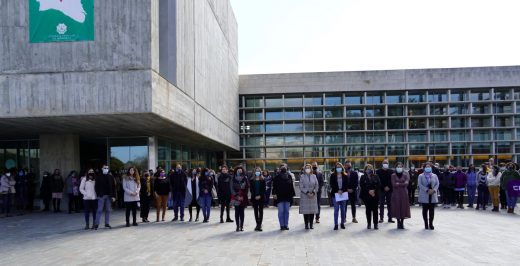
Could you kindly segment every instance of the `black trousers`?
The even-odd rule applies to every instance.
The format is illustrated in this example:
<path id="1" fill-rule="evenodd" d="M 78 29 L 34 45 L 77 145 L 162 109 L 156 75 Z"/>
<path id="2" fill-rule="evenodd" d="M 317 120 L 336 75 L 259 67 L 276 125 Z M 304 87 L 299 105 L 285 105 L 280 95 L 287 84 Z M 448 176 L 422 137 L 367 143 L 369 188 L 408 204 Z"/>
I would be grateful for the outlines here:
<path id="1" fill-rule="evenodd" d="M 244 222 L 245 212 L 245 208 L 242 206 L 235 206 L 235 220 L 237 227 L 242 228 L 243 228 Z"/>
<path id="2" fill-rule="evenodd" d="M 200 207 L 197 203 L 193 203 L 193 202 L 189 205 L 189 209 L 190 221 L 192 218 L 192 208 L 195 207 L 196 207 L 196 219 L 198 219 L 200 211 Z"/>
<path id="3" fill-rule="evenodd" d="M 321 194 L 322 196 L 321 188 L 317 193 L 318 210 L 318 211 L 316 215 L 316 220 L 319 220 L 320 219 L 321 205 Z"/>
<path id="4" fill-rule="evenodd" d="M 408 187 L 408 191 L 409 201 L 410 205 L 416 204 L 415 203 L 415 194 L 416 188 L 410 187 Z"/>
<path id="5" fill-rule="evenodd" d="M 141 196 L 140 199 L 141 208 L 140 211 L 140 217 L 144 219 L 147 219 L 149 215 L 150 208 L 151 198 L 150 196 Z"/>
<path id="6" fill-rule="evenodd" d="M 79 212 L 80 208 L 80 196 L 76 196 L 72 193 L 68 193 L 68 200 L 69 198 L 68 205 L 68 209 L 69 213 L 73 211 L 78 212 Z"/>
<path id="7" fill-rule="evenodd" d="M 49 211 L 50 209 L 50 205 L 51 199 L 50 197 L 46 197 L 44 198 L 43 199 L 44 207 L 44 211 Z"/>
<path id="8" fill-rule="evenodd" d="M 348 193 L 348 195 L 349 199 L 347 205 L 348 203 L 351 207 L 352 219 L 356 218 L 356 211 L 357 193 L 357 189 L 354 189 L 352 193 Z"/>
<path id="9" fill-rule="evenodd" d="M 456 195 L 457 203 L 460 205 L 462 205 L 464 201 L 464 191 L 454 191 Z"/>
<path id="10" fill-rule="evenodd" d="M 84 211 L 85 221 L 86 225 L 89 225 L 89 217 L 91 213 L 92 215 L 93 220 L 92 218 L 93 225 L 95 222 L 95 218 L 96 220 L 98 201 L 96 200 L 84 200 Z"/>
<path id="11" fill-rule="evenodd" d="M 261 227 L 263 221 L 263 217 L 264 201 L 262 200 L 253 200 L 252 203 L 252 207 L 253 205 L 255 219 L 257 226 L 257 227 Z"/>
<path id="12" fill-rule="evenodd" d="M 501 207 L 505 208 L 507 205 L 507 200 L 506 193 L 504 189 L 500 188 L 500 192 L 499 196 L 500 202 Z"/>
<path id="13" fill-rule="evenodd" d="M 371 225 L 373 220 L 374 227 L 378 225 L 378 201 L 375 197 L 371 199 L 365 199 L 364 201 L 366 208 L 366 213 L 367 225 Z"/>
<path id="14" fill-rule="evenodd" d="M 137 205 L 137 201 L 132 201 L 134 202 L 125 202 L 126 212 L 126 221 L 127 225 L 129 223 L 130 211 L 132 212 L 133 223 L 136 223 L 136 219 Z"/>
<path id="15" fill-rule="evenodd" d="M 435 204 L 433 203 L 423 203 L 422 206 L 422 214 L 425 225 L 426 227 L 429 223 L 430 225 L 433 223 L 434 217 Z"/>
<path id="16" fill-rule="evenodd" d="M 223 220 L 224 210 L 225 212 L 226 210 L 227 220 L 230 220 L 230 200 L 220 200 L 220 206 L 221 208 L 220 212 L 220 216 L 221 220 Z"/>
<path id="17" fill-rule="evenodd" d="M 315 214 L 305 214 L 303 215 L 304 217 L 304 222 L 306 227 L 310 225 L 311 226 L 313 225 L 314 215 Z"/>

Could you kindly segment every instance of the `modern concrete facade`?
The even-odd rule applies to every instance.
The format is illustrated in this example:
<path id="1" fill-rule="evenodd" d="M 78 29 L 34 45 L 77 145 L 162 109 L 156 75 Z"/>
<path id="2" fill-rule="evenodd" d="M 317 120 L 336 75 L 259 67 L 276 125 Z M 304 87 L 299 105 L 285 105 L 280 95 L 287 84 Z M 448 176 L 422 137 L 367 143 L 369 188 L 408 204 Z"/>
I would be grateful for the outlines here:
<path id="1" fill-rule="evenodd" d="M 148 151 L 148 165 L 142 167 L 155 168 L 161 158 L 158 154 L 160 143 L 179 143 L 189 150 L 203 150 L 208 153 L 239 149 L 238 124 L 238 82 L 237 25 L 229 0 L 111 0 L 95 1 L 95 40 L 90 42 L 71 42 L 30 44 L 28 38 L 28 1 L 0 0 L 0 118 L 0 140 L 39 140 L 40 171 L 61 168 L 63 172 L 80 169 L 80 154 L 87 152 L 89 145 L 80 145 L 83 139 L 134 137 L 144 138 Z M 27 166 L 24 162 L 17 162 L 18 167 Z M 225 104 L 216 104 L 217 99 Z"/>
<path id="2" fill-rule="evenodd" d="M 356 167 L 362 167 L 367 163 L 379 164 L 384 158 L 389 158 L 391 162 L 401 161 L 411 167 L 429 159 L 444 164 L 452 164 L 466 166 L 471 163 L 479 164 L 492 156 L 501 161 L 509 160 L 518 161 L 520 153 L 520 66 L 499 67 L 340 72 L 253 75 L 240 76 L 241 107 L 240 111 L 241 129 L 241 150 L 228 156 L 232 163 L 243 162 L 250 167 L 258 165 L 272 169 L 286 160 L 293 169 L 299 169 L 304 163 L 316 160 L 328 170 L 336 162 L 348 158 L 353 161 Z"/>

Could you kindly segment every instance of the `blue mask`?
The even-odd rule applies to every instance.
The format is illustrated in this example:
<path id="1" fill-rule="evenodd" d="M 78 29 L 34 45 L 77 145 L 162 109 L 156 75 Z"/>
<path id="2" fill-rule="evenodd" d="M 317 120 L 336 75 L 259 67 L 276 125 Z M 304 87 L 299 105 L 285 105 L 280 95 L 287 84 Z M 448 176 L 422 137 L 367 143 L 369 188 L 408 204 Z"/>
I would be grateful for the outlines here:
<path id="1" fill-rule="evenodd" d="M 431 167 L 427 167 L 424 169 L 425 173 L 431 173 L 432 172 L 432 168 Z"/>
<path id="2" fill-rule="evenodd" d="M 341 173 L 343 169 L 339 167 L 337 169 L 336 167 L 336 172 L 339 173 Z"/>
<path id="3" fill-rule="evenodd" d="M 239 177 L 242 175 L 240 174 L 242 173 L 238 172 L 235 174 Z"/>
<path id="4" fill-rule="evenodd" d="M 255 172 L 255 173 L 256 176 L 260 176 L 262 174 L 259 172 Z"/>

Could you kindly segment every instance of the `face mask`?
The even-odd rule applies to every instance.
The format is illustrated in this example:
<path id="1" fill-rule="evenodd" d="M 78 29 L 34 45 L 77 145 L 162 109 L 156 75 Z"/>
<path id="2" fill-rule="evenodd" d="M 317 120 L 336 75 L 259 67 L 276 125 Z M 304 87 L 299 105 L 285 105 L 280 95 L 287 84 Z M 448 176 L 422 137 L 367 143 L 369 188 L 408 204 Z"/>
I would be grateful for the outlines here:
<path id="1" fill-rule="evenodd" d="M 180 172 L 181 172 L 182 169 L 181 168 L 177 168 L 177 171 Z"/>
<path id="2" fill-rule="evenodd" d="M 209 175 L 209 172 L 205 172 L 205 175 Z"/>
<path id="3" fill-rule="evenodd" d="M 396 172 L 398 173 L 402 173 L 403 172 L 403 168 L 398 167 L 397 169 L 396 167 Z"/>
<path id="4" fill-rule="evenodd" d="M 367 172 L 368 175 L 372 175 L 373 174 L 373 170 L 372 169 L 368 169 Z"/>
<path id="5" fill-rule="evenodd" d="M 108 174 L 109 170 L 108 169 L 104 169 L 102 170 L 103 174 L 106 174 L 104 175 Z"/>
<path id="6" fill-rule="evenodd" d="M 192 171 L 192 175 L 196 175 L 197 172 L 196 171 Z"/>
<path id="7" fill-rule="evenodd" d="M 308 174 L 311 173 L 311 169 L 307 168 L 306 170 L 305 168 L 305 172 Z"/>
<path id="8" fill-rule="evenodd" d="M 505 167 L 501 167 L 500 170 L 501 171 L 505 171 L 507 169 Z"/>
<path id="9" fill-rule="evenodd" d="M 259 171 L 255 172 L 256 177 L 257 176 L 260 176 L 261 174 L 261 172 L 257 172 Z"/>
<path id="10" fill-rule="evenodd" d="M 8 177 L 10 177 L 12 175 L 9 173 L 4 174 Z"/>
<path id="11" fill-rule="evenodd" d="M 386 164 L 386 163 L 382 165 L 384 169 L 388 169 L 389 165 L 390 164 Z"/>
<path id="12" fill-rule="evenodd" d="M 337 173 L 341 173 L 343 169 L 339 167 L 337 167 L 336 170 Z"/>
<path id="13" fill-rule="evenodd" d="M 160 177 L 165 177 L 165 173 L 160 173 Z"/>
<path id="14" fill-rule="evenodd" d="M 315 171 L 319 168 L 316 167 L 311 168 Z"/>
<path id="15" fill-rule="evenodd" d="M 351 166 L 346 166 L 345 168 L 346 170 L 350 170 L 351 168 Z"/>
<path id="16" fill-rule="evenodd" d="M 286 168 L 282 168 L 281 171 L 283 173 L 287 172 L 287 169 Z"/>
<path id="17" fill-rule="evenodd" d="M 415 171 L 415 168 L 413 167 L 409 170 L 414 171 Z"/>
<path id="18" fill-rule="evenodd" d="M 241 172 L 237 172 L 236 174 L 239 178 L 241 176 Z"/>
<path id="19" fill-rule="evenodd" d="M 431 173 L 432 172 L 432 168 L 431 167 L 427 167 L 424 169 L 425 173 Z"/>

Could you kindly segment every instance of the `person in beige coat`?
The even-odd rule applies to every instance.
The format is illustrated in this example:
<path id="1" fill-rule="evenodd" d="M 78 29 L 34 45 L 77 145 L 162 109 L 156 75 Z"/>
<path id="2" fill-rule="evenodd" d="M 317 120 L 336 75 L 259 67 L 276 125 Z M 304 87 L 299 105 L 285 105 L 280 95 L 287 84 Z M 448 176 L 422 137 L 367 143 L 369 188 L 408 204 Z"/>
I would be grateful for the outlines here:
<path id="1" fill-rule="evenodd" d="M 319 189 L 319 184 L 316 176 L 312 172 L 312 167 L 310 164 L 306 164 L 303 169 L 303 173 L 300 177 L 299 187 L 300 189 L 300 200 L 299 213 L 304 215 L 305 229 L 313 229 L 313 225 L 314 215 L 318 212 L 317 193 Z"/>

